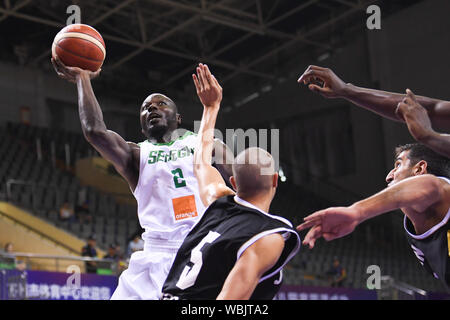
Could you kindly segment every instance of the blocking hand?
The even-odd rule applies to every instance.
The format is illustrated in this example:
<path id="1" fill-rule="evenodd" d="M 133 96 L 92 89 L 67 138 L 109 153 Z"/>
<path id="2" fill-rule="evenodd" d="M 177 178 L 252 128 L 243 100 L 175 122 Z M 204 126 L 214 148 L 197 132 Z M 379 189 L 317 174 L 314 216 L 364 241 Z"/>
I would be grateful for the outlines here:
<path id="1" fill-rule="evenodd" d="M 395 112 L 398 118 L 403 119 L 406 123 L 411 134 L 417 141 L 421 142 L 425 140 L 428 136 L 432 135 L 434 131 L 432 128 L 430 119 L 427 111 L 424 107 L 420 105 L 416 98 L 414 94 L 411 90 L 407 89 L 406 92 L 406 97 L 398 104 Z"/>
<path id="2" fill-rule="evenodd" d="M 303 244 L 308 245 L 312 249 L 317 239 L 321 237 L 328 241 L 345 236 L 352 232 L 359 223 L 359 212 L 352 207 L 333 207 L 327 209 L 318 211 L 304 218 L 305 222 L 297 227 L 299 231 L 311 228 L 305 237 Z"/>
<path id="3" fill-rule="evenodd" d="M 297 81 L 298 83 L 302 83 L 309 86 L 307 87 L 312 91 L 320 93 L 323 96 L 327 98 L 334 98 L 341 97 L 345 88 L 346 84 L 330 69 L 312 65 L 307 68 L 307 69 Z"/>
<path id="4" fill-rule="evenodd" d="M 197 94 L 200 100 L 204 107 L 208 107 L 219 106 L 222 99 L 222 88 L 219 84 L 217 80 L 211 73 L 207 65 L 200 63 L 196 70 L 198 75 L 193 74 L 192 76 L 196 89 Z"/>

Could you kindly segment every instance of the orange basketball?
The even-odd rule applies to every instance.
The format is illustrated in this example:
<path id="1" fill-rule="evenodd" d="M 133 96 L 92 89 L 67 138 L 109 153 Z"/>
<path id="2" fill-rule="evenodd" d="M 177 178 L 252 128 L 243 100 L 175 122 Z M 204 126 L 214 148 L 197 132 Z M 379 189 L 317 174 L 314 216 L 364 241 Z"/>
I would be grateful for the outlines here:
<path id="1" fill-rule="evenodd" d="M 102 66 L 106 55 L 106 49 L 104 41 L 99 32 L 89 25 L 81 24 L 74 24 L 64 27 L 55 37 L 52 47 L 52 56 L 57 55 L 60 60 L 67 66 L 72 67 L 78 67 L 85 70 L 96 71 Z"/>

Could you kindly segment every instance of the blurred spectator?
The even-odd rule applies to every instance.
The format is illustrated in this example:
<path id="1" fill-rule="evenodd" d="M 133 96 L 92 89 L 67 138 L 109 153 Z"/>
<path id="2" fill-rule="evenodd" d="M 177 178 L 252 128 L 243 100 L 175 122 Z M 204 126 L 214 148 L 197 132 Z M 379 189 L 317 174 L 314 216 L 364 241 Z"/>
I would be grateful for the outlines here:
<path id="1" fill-rule="evenodd" d="M 64 202 L 59 211 L 59 219 L 62 221 L 74 221 L 75 219 L 73 207 L 67 202 Z"/>
<path id="2" fill-rule="evenodd" d="M 111 244 L 108 249 L 108 253 L 102 258 L 104 259 L 108 259 L 116 261 L 119 260 L 119 255 L 117 253 L 117 245 L 115 244 Z"/>
<path id="3" fill-rule="evenodd" d="M 26 269 L 27 267 L 26 262 L 19 259 L 20 258 L 15 257 L 14 260 L 14 267 L 18 270 L 22 271 Z M 4 249 L 4 253 L 9 254 L 13 254 L 14 252 L 14 248 L 13 243 L 9 242 L 5 245 Z"/>
<path id="4" fill-rule="evenodd" d="M 333 261 L 333 263 L 332 267 L 328 270 L 326 274 L 327 274 L 329 282 L 330 287 L 342 287 L 343 284 L 347 276 L 345 268 L 340 265 L 340 261 L 336 256 Z"/>
<path id="5" fill-rule="evenodd" d="M 116 244 L 116 253 L 118 256 L 119 260 L 124 260 L 124 255 L 119 244 Z"/>
<path id="6" fill-rule="evenodd" d="M 128 251 L 128 256 L 131 256 L 131 254 L 137 251 L 143 250 L 144 248 L 144 242 L 139 234 L 136 234 L 132 241 L 129 242 Z"/>
<path id="7" fill-rule="evenodd" d="M 127 261 L 125 261 L 122 252 L 121 254 L 120 246 L 117 244 L 111 244 L 108 249 L 108 253 L 103 257 L 103 259 L 107 259 L 114 260 L 114 264 L 112 265 L 112 269 L 115 270 L 116 274 L 119 275 L 126 269 L 127 269 L 128 265 Z"/>
<path id="8" fill-rule="evenodd" d="M 117 272 L 117 276 L 120 276 L 123 271 L 127 269 L 129 264 L 129 260 L 119 260 Z"/>
<path id="9" fill-rule="evenodd" d="M 4 252 L 7 253 L 13 253 L 13 244 L 10 242 L 9 242 L 5 244 L 4 248 Z"/>
<path id="10" fill-rule="evenodd" d="M 92 235 L 88 238 L 87 245 L 82 248 L 82 256 L 95 258 L 97 257 L 96 244 L 96 239 L 94 235 Z M 97 271 L 97 265 L 95 261 L 86 261 L 85 265 L 87 274 L 88 273 L 96 273 Z"/>
<path id="11" fill-rule="evenodd" d="M 116 253 L 118 256 L 118 262 L 117 271 L 117 275 L 119 275 L 125 270 L 128 268 L 128 264 L 129 262 L 127 258 L 127 257 L 124 256 L 124 254 L 121 249 L 120 245 L 117 244 L 116 247 Z"/>
<path id="12" fill-rule="evenodd" d="M 80 223 L 85 224 L 85 222 L 92 223 L 92 216 L 90 213 L 89 209 L 89 205 L 87 201 L 86 201 L 81 204 L 82 205 L 77 205 L 75 209 L 76 218 L 77 218 Z"/>
<path id="13" fill-rule="evenodd" d="M 110 265 L 110 269 L 117 273 L 119 266 L 119 260 L 120 258 L 117 252 L 117 245 L 115 244 L 111 244 L 108 248 L 108 253 L 102 258 L 104 259 L 113 261 L 112 262 Z"/>

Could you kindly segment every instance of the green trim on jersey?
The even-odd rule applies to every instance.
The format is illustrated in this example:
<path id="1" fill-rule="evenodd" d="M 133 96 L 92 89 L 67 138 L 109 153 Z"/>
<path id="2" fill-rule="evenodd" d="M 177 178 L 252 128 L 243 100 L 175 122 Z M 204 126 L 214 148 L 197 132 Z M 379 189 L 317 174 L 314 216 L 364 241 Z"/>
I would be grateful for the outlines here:
<path id="1" fill-rule="evenodd" d="M 183 136 L 181 136 L 174 140 L 166 143 L 153 143 L 148 140 L 146 140 L 142 142 L 138 143 L 139 146 L 145 142 L 147 142 L 156 146 L 170 146 L 175 142 L 179 140 L 185 139 L 187 137 L 193 135 L 197 135 L 197 134 L 191 131 L 187 130 Z"/>

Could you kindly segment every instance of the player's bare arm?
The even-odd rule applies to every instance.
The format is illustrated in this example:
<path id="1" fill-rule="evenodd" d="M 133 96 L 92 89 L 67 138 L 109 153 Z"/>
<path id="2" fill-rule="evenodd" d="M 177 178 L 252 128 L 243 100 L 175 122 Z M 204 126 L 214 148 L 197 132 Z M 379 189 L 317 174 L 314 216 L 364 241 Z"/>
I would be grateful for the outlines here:
<path id="1" fill-rule="evenodd" d="M 436 152 L 450 158 L 450 135 L 436 132 L 433 128 L 428 114 L 425 108 L 419 103 L 417 98 L 411 90 L 407 88 L 406 93 L 406 97 L 397 105 L 396 112 L 397 116 L 405 121 L 412 136 L 419 142 L 426 145 Z"/>
<path id="2" fill-rule="evenodd" d="M 389 119 L 396 121 L 404 121 L 396 116 L 395 111 L 398 104 L 405 98 L 405 94 L 393 93 L 379 90 L 363 88 L 347 83 L 342 80 L 330 69 L 312 65 L 299 77 L 298 82 L 307 85 L 309 89 L 322 95 L 327 98 L 342 98 Z M 421 96 L 417 96 L 418 101 L 427 111 L 432 122 L 436 127 L 441 129 L 450 128 L 450 102 Z"/>
<path id="3" fill-rule="evenodd" d="M 342 207 L 330 208 L 318 211 L 304 218 L 305 222 L 296 228 L 300 231 L 309 228 L 311 228 L 305 237 L 303 243 L 313 249 L 316 240 L 321 237 L 328 241 L 343 237 L 354 231 L 357 225 L 364 221 L 397 209 L 401 209 L 406 216 L 411 220 L 418 234 L 424 233 L 440 221 L 448 210 L 450 205 L 450 185 L 444 181 L 433 175 L 427 174 L 407 178 L 368 198 L 355 203 L 349 207 Z"/>
<path id="4" fill-rule="evenodd" d="M 213 163 L 225 181 L 229 181 L 229 179 L 233 174 L 232 169 L 232 165 L 234 161 L 234 156 L 231 150 L 222 140 L 218 139 L 214 139 L 214 144 L 212 156 L 213 156 Z"/>
<path id="5" fill-rule="evenodd" d="M 133 143 L 127 142 L 119 135 L 112 131 L 107 129 L 103 119 L 103 115 L 99 104 L 92 89 L 91 80 L 99 75 L 100 71 L 93 72 L 75 67 L 67 67 L 57 57 L 52 59 L 52 63 L 57 73 L 60 77 L 69 81 L 77 85 L 78 94 L 79 114 L 83 133 L 88 142 L 108 161 L 112 163 L 116 169 L 127 181 L 133 191 L 137 184 L 139 172 L 139 146 Z"/>
<path id="6" fill-rule="evenodd" d="M 199 140 L 199 146 L 195 149 L 194 156 L 194 172 L 197 178 L 199 187 L 199 193 L 204 205 L 208 206 L 217 199 L 225 195 L 235 193 L 228 188 L 218 170 L 211 165 L 214 140 L 214 129 L 222 98 L 222 89 L 221 87 L 206 65 L 200 64 L 197 68 L 197 75 L 193 74 L 193 79 L 196 89 L 197 94 L 204 108 L 198 136 Z"/>
<path id="7" fill-rule="evenodd" d="M 225 281 L 222 289 L 217 298 L 219 300 L 247 300 L 251 297 L 253 292 L 264 273 L 271 269 L 277 262 L 284 248 L 284 238 L 279 234 L 271 234 L 260 239 L 244 251 L 244 252 L 238 260 Z"/>

